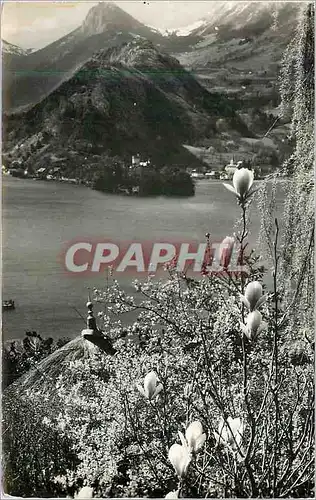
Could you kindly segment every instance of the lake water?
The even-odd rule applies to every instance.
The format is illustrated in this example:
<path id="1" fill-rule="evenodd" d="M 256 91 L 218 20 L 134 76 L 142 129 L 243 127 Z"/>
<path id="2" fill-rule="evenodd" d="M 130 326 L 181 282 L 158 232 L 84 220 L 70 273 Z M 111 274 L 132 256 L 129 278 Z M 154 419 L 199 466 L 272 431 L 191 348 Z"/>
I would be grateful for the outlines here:
<path id="1" fill-rule="evenodd" d="M 88 287 L 101 287 L 106 283 L 104 274 L 87 277 L 66 274 L 59 257 L 62 247 L 74 239 L 101 239 L 149 241 L 161 238 L 172 240 L 177 239 L 204 241 L 205 232 L 210 232 L 215 240 L 221 241 L 226 235 L 232 234 L 238 211 L 233 195 L 226 190 L 220 181 L 198 181 L 196 189 L 196 196 L 192 198 L 143 198 L 102 194 L 84 187 L 54 182 L 38 182 L 28 179 L 19 179 L 3 175 L 2 189 L 3 205 L 3 233 L 2 238 L 3 256 L 3 300 L 14 299 L 16 303 L 16 310 L 3 312 L 3 340 L 23 338 L 25 330 L 35 330 L 44 336 L 61 337 L 76 337 L 85 325 L 79 314 L 86 316 L 86 304 Z M 254 243 L 258 235 L 260 215 L 254 202 L 252 213 L 251 235 L 250 240 Z M 133 278 L 124 276 L 119 278 L 126 289 L 132 290 L 131 282 Z M 280 189 L 280 201 L 283 196 Z"/>

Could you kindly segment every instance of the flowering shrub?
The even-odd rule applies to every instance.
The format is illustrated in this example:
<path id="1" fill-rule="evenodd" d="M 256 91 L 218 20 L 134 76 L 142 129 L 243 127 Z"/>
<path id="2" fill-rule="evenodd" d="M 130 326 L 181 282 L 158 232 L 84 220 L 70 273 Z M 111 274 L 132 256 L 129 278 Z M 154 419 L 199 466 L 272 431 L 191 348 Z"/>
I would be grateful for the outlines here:
<path id="1" fill-rule="evenodd" d="M 14 392 L 9 391 L 4 395 L 2 410 L 4 418 L 2 426 L 2 438 L 4 490 L 14 496 L 39 497 L 45 496 L 58 497 L 63 493 L 63 488 L 53 480 L 58 475 L 63 476 L 69 468 L 75 468 L 78 464 L 78 459 L 72 449 L 72 443 L 66 435 L 61 435 L 58 428 L 53 429 L 46 425 L 48 409 L 47 401 L 43 396 L 34 401 L 31 394 L 27 394 L 25 398 L 20 397 Z M 50 406 L 50 411 L 56 411 L 56 407 Z"/>
<path id="2" fill-rule="evenodd" d="M 205 276 L 203 280 L 194 280 L 169 269 L 169 282 L 157 282 L 152 276 L 144 283 L 134 283 L 141 299 L 126 295 L 116 282 L 104 292 L 96 291 L 96 300 L 106 303 L 108 312 L 104 317 L 106 327 L 117 351 L 114 357 L 104 359 L 104 367 L 112 373 L 108 382 L 102 383 L 95 381 L 95 399 L 91 400 L 82 395 L 75 402 L 71 394 L 65 401 L 66 408 L 71 400 L 72 414 L 68 415 L 69 427 L 66 434 L 71 433 L 82 461 L 77 470 L 69 472 L 68 480 L 75 481 L 78 476 L 95 489 L 96 494 L 104 496 L 161 496 L 173 492 L 179 496 L 298 496 L 311 490 L 313 471 L 313 354 L 311 345 L 302 337 L 304 357 L 295 361 L 287 346 L 292 334 L 284 320 L 284 312 L 278 300 L 278 289 L 266 294 L 261 284 L 261 271 L 252 266 L 252 260 L 248 257 L 249 275 L 240 278 Z M 243 224 L 237 236 L 241 247 L 246 245 L 246 215 L 252 195 L 237 200 L 241 207 Z M 138 320 L 128 329 L 110 318 L 129 311 L 138 311 Z M 81 367 L 92 384 L 88 359 Z M 76 425 L 76 415 L 80 415 L 80 421 Z"/>
<path id="3" fill-rule="evenodd" d="M 103 315 L 104 329 L 113 342 L 115 355 L 107 355 L 84 339 L 83 356 L 74 355 L 58 376 L 54 391 L 48 395 L 47 389 L 31 389 L 24 399 L 31 398 L 34 406 L 43 408 L 43 390 L 46 395 L 46 416 L 41 421 L 42 435 L 57 435 L 71 445 L 69 451 L 76 457 L 76 461 L 63 458 L 63 473 L 56 474 L 55 467 L 46 469 L 47 481 L 56 483 L 57 491 L 74 494 L 81 488 L 93 488 L 94 496 L 134 497 L 229 496 L 233 497 L 260 496 L 266 497 L 307 496 L 311 494 L 313 474 L 313 347 L 298 326 L 296 333 L 299 344 L 292 344 L 291 311 L 284 311 L 277 287 L 277 258 L 274 265 L 274 289 L 269 293 L 262 284 L 263 268 L 258 266 L 256 256 L 244 254 L 249 273 L 236 276 L 229 272 L 217 276 L 204 274 L 201 280 L 195 280 L 177 271 L 176 262 L 168 266 L 169 280 L 160 282 L 151 275 L 144 283 L 135 282 L 136 296 L 127 295 L 115 280 L 105 291 L 95 290 L 95 300 L 106 303 L 106 311 Z M 241 226 L 235 237 L 243 251 L 247 246 L 247 222 L 253 194 L 243 177 L 250 178 L 245 168 L 234 175 L 236 199 L 241 211 Z M 131 311 L 137 312 L 137 320 L 126 328 L 116 317 Z M 71 351 L 73 345 L 73 341 L 62 349 Z M 247 188 L 242 193 L 239 183 Z"/>
<path id="4" fill-rule="evenodd" d="M 102 316 L 104 333 L 113 343 L 115 354 L 107 354 L 91 344 L 80 356 L 74 355 L 59 375 L 46 403 L 47 417 L 42 422 L 47 433 L 57 432 L 61 439 L 68 439 L 77 462 L 67 462 L 59 474 L 52 468 L 47 480 L 53 481 L 64 494 L 75 494 L 80 490 L 96 497 L 163 497 L 170 498 L 193 497 L 310 497 L 313 493 L 314 463 L 314 401 L 313 344 L 311 340 L 312 318 L 306 306 L 313 298 L 313 284 L 309 266 L 313 256 L 312 240 L 304 245 L 302 232 L 292 227 L 289 212 L 285 213 L 286 233 L 280 236 L 278 221 L 272 226 L 272 208 L 265 199 L 263 214 L 269 214 L 268 224 L 262 223 L 271 260 L 273 282 L 269 291 L 263 280 L 265 272 L 254 252 L 247 252 L 248 223 L 255 191 L 252 173 L 245 168 L 235 172 L 232 186 L 228 185 L 241 212 L 240 224 L 233 241 L 239 246 L 248 271 L 238 276 L 225 271 L 226 257 L 233 240 L 226 240 L 221 263 L 224 272 L 215 276 L 205 270 L 199 280 L 177 271 L 176 262 L 169 263 L 167 280 L 159 281 L 152 274 L 143 282 L 135 281 L 136 295 L 128 295 L 113 277 L 105 290 L 95 290 L 95 300 L 106 305 Z M 310 189 L 301 183 L 311 175 L 303 156 L 303 166 L 290 182 L 296 195 L 296 201 L 289 192 L 285 206 L 291 200 L 295 217 L 301 214 L 300 203 L 305 203 L 310 223 Z M 285 244 L 294 231 L 304 247 L 305 265 L 300 264 L 298 274 L 295 267 L 299 262 L 299 251 Z M 138 318 L 127 327 L 121 323 L 120 316 L 132 312 Z M 38 388 L 30 393 L 34 406 L 43 399 L 43 391 Z M 84 347 L 90 341 L 82 339 Z"/>
<path id="5" fill-rule="evenodd" d="M 89 350 L 89 355 L 74 359 L 58 377 L 55 395 L 51 396 L 49 417 L 44 422 L 47 428 L 72 442 L 72 450 L 80 463 L 55 477 L 55 482 L 64 493 L 75 492 L 82 487 L 93 488 L 94 496 L 127 497 L 215 497 L 228 496 L 235 497 L 258 496 L 266 497 L 307 496 L 311 494 L 313 475 L 313 347 L 299 330 L 301 356 L 293 354 L 292 331 L 285 315 L 277 288 L 268 293 L 262 282 L 262 268 L 256 265 L 256 257 L 252 255 L 245 255 L 249 273 L 235 276 L 230 273 L 214 276 L 205 274 L 201 280 L 195 280 L 177 272 L 176 267 L 168 266 L 169 279 L 162 283 L 151 276 L 143 283 L 135 282 L 136 296 L 127 295 L 115 280 L 105 291 L 95 290 L 95 299 L 106 304 L 107 313 L 103 315 L 104 329 L 112 340 L 116 353 L 109 356 L 93 346 Z M 241 198 L 240 186 L 249 175 L 246 170 L 235 175 L 236 198 L 242 214 L 240 228 L 235 237 L 243 250 L 247 244 L 247 216 L 253 196 L 246 190 Z M 138 312 L 137 320 L 127 328 L 115 316 L 131 311 Z M 32 394 L 33 401 L 41 400 L 41 391 Z M 76 373 L 69 387 L 70 372 Z M 59 412 L 53 411 L 59 401 Z"/>

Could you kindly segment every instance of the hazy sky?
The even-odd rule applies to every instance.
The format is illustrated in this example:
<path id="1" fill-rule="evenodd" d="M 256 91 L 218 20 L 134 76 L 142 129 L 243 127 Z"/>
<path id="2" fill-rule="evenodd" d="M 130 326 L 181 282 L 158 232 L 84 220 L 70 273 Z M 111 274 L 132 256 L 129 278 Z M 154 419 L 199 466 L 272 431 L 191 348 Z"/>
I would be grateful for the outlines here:
<path id="1" fill-rule="evenodd" d="M 76 2 L 30 2 L 26 1 L 14 2 L 4 1 L 1 26 L 2 30 L 1 37 L 8 41 L 26 48 L 40 48 L 63 36 L 80 25 L 90 8 L 98 2 Z M 159 28 L 166 29 L 177 28 L 188 25 L 199 19 L 211 10 L 213 5 L 217 3 L 213 1 L 178 1 L 158 0 L 152 1 L 132 0 L 114 2 L 134 17 L 148 25 Z"/>
<path id="2" fill-rule="evenodd" d="M 82 22 L 90 8 L 98 2 L 92 1 L 53 1 L 49 0 L 36 2 L 24 0 L 20 1 L 0 0 L 3 7 L 1 22 L 1 37 L 10 42 L 19 45 L 23 48 L 34 48 L 38 49 L 60 38 L 79 26 Z M 186 1 L 178 0 L 125 0 L 114 2 L 135 18 L 147 25 L 162 29 L 175 29 L 187 26 L 202 18 L 214 9 L 220 2 L 216 0 L 207 0 L 203 1 L 197 0 Z M 236 3 L 232 1 L 226 3 Z"/>

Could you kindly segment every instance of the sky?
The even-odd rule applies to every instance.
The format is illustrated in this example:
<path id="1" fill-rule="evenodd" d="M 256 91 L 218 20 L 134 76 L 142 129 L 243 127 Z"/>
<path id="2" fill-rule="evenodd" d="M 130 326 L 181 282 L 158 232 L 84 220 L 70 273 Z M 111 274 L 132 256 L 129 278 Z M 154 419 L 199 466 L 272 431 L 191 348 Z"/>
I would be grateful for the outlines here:
<path id="1" fill-rule="evenodd" d="M 7 41 L 18 45 L 25 49 L 30 48 L 38 49 L 64 36 L 81 24 L 90 8 L 98 3 L 94 1 L 53 1 L 49 0 L 43 1 L 32 1 L 22 0 L 18 1 L 0 0 L 3 6 L 1 20 L 1 37 Z M 207 0 L 203 1 L 197 0 L 186 1 L 180 0 L 126 0 L 114 2 L 121 8 L 146 25 L 161 29 L 177 29 L 190 25 L 211 12 L 214 7 L 220 3 L 216 0 Z"/>
<path id="2" fill-rule="evenodd" d="M 3 7 L 1 23 L 1 37 L 11 43 L 16 44 L 25 49 L 30 48 L 38 49 L 60 38 L 79 26 L 82 22 L 90 8 L 98 2 L 61 2 L 45 1 L 37 2 L 21 1 L 17 2 L 5 1 Z M 127 0 L 114 2 L 138 20 L 150 26 L 162 29 L 175 29 L 189 25 L 206 15 L 217 2 L 213 1 L 181 1 L 156 0 L 152 1 L 134 0 Z"/>

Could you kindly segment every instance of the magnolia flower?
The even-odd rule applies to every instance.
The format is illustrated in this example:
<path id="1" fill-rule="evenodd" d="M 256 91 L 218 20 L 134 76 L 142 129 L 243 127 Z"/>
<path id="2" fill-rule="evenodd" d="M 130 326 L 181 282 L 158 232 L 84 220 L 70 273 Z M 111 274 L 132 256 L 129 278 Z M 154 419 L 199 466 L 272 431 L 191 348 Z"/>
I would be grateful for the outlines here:
<path id="1" fill-rule="evenodd" d="M 245 199 L 251 195 L 254 191 L 250 192 L 250 190 L 253 184 L 254 179 L 254 175 L 252 171 L 248 169 L 242 168 L 237 170 L 236 170 L 233 176 L 233 186 L 229 185 L 230 184 L 222 183 L 225 187 L 236 195 L 239 200 L 247 200 Z"/>
<path id="2" fill-rule="evenodd" d="M 179 497 L 179 490 L 174 490 L 176 491 L 172 491 L 168 493 L 165 497 L 167 499 L 178 499 Z"/>
<path id="3" fill-rule="evenodd" d="M 74 498 L 77 499 L 88 499 L 93 498 L 93 488 L 85 486 L 86 487 L 81 488 Z"/>
<path id="4" fill-rule="evenodd" d="M 245 290 L 244 295 L 241 295 L 241 299 L 247 308 L 251 311 L 258 308 L 261 304 L 265 302 L 267 296 L 263 295 L 263 290 L 261 284 L 257 281 L 253 281 L 247 285 Z"/>
<path id="5" fill-rule="evenodd" d="M 225 269 L 229 266 L 231 259 L 232 254 L 235 241 L 233 237 L 226 236 L 222 242 L 219 249 L 219 255 L 220 265 Z"/>
<path id="6" fill-rule="evenodd" d="M 184 439 L 184 443 L 182 445 L 178 444 L 173 444 L 169 450 L 168 457 L 176 472 L 179 478 L 183 477 L 186 473 L 192 457 L 191 453 L 190 453 L 187 445 Z"/>
<path id="7" fill-rule="evenodd" d="M 190 452 L 196 453 L 204 444 L 206 439 L 206 435 L 203 431 L 202 425 L 199 421 L 195 421 L 190 424 L 186 430 L 185 435 L 185 439 L 181 432 L 179 432 L 180 438 L 182 443 L 186 442 Z"/>
<path id="8" fill-rule="evenodd" d="M 143 386 L 138 385 L 136 386 L 140 393 L 145 397 L 150 400 L 154 398 L 160 393 L 163 388 L 162 384 L 160 383 L 157 384 L 158 380 L 157 379 L 157 375 L 152 371 L 146 375 L 144 379 Z"/>
<path id="9" fill-rule="evenodd" d="M 218 432 L 214 432 L 216 440 L 221 443 L 229 447 L 235 451 L 240 446 L 244 429 L 244 426 L 241 419 L 239 417 L 234 419 L 231 417 L 227 417 L 227 424 L 221 416 L 218 429 Z"/>
<path id="10" fill-rule="evenodd" d="M 264 330 L 267 326 L 266 322 L 262 322 L 262 316 L 260 312 L 256 310 L 249 313 L 246 319 L 246 323 L 245 325 L 241 323 L 241 328 L 243 332 L 249 340 L 253 340 L 257 337 L 260 332 Z"/>
<path id="11" fill-rule="evenodd" d="M 177 444 L 172 445 L 169 451 L 168 457 L 174 468 L 179 478 L 183 477 L 186 473 L 188 467 L 190 463 L 192 457 L 192 453 L 196 453 L 203 445 L 206 439 L 206 435 L 203 432 L 202 424 L 198 421 L 194 421 L 187 428 L 184 437 L 183 433 L 179 432 L 179 436 L 181 441 L 181 445 Z"/>

